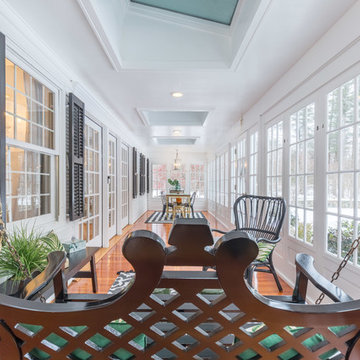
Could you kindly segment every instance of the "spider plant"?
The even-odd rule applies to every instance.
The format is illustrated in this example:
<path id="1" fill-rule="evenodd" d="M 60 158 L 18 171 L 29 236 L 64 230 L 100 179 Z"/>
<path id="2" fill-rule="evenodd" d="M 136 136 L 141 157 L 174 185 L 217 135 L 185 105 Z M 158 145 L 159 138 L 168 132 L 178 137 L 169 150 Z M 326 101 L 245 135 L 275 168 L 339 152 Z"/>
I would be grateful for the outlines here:
<path id="1" fill-rule="evenodd" d="M 34 226 L 29 232 L 27 227 L 23 225 L 13 229 L 13 231 L 7 234 L 8 241 L 2 241 L 3 246 L 0 255 L 0 276 L 12 277 L 15 280 L 23 280 L 31 276 L 36 271 L 41 271 L 47 266 L 47 255 L 52 251 L 63 250 L 62 245 L 57 236 L 52 232 L 44 234 L 34 229 Z"/>

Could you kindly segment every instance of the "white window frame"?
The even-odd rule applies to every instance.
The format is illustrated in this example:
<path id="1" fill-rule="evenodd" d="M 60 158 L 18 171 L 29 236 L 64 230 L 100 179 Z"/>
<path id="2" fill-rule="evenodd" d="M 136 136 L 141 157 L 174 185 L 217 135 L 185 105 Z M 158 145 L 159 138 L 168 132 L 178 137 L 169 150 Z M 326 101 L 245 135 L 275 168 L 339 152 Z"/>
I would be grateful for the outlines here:
<path id="1" fill-rule="evenodd" d="M 51 180 L 50 192 L 51 210 L 49 214 L 41 215 L 34 217 L 19 220 L 7 223 L 10 230 L 14 227 L 17 227 L 24 222 L 30 228 L 36 223 L 37 226 L 47 225 L 47 224 L 56 220 L 58 213 L 57 209 L 59 200 L 58 198 L 59 184 L 57 183 L 58 171 L 56 164 L 56 157 L 59 155 L 60 133 L 59 115 L 61 111 L 61 99 L 63 98 L 63 94 L 59 87 L 45 76 L 36 68 L 12 51 L 11 48 L 6 48 L 6 58 L 21 68 L 26 72 L 44 85 L 54 93 L 54 139 L 54 149 L 52 149 L 20 141 L 6 137 L 6 146 L 11 146 L 20 148 L 27 150 L 50 155 L 51 159 Z"/>

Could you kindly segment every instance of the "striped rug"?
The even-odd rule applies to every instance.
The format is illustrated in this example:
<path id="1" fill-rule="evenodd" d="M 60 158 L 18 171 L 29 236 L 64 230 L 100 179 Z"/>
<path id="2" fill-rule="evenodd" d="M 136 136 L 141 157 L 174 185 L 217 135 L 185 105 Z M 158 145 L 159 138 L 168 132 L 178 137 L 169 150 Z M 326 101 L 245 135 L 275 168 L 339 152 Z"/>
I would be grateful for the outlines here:
<path id="1" fill-rule="evenodd" d="M 165 213 L 163 216 L 161 211 L 156 211 L 144 222 L 147 223 L 159 223 L 157 224 L 164 223 L 171 223 L 173 222 L 172 215 L 171 213 L 167 218 Z M 205 218 L 204 214 L 201 212 L 194 212 L 194 218 Z M 191 213 L 190 215 L 186 216 L 189 218 L 193 218 Z"/>

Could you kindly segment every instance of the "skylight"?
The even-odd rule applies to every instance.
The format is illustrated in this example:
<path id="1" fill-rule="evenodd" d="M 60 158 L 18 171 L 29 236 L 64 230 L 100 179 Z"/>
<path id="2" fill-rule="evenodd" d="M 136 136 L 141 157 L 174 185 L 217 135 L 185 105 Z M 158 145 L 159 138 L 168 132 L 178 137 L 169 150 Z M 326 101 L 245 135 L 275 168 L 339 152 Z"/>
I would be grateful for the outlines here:
<path id="1" fill-rule="evenodd" d="M 173 1 L 165 0 L 131 0 L 132 2 L 169 11 L 202 19 L 227 25 L 230 25 L 238 2 L 238 0 L 171 0 Z"/>

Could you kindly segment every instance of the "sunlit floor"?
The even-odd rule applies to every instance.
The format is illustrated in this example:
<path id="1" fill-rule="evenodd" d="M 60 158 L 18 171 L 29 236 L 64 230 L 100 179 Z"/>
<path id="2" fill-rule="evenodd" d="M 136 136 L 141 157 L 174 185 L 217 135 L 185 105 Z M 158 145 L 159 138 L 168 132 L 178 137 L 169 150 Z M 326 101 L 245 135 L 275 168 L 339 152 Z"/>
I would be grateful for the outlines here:
<path id="1" fill-rule="evenodd" d="M 152 214 L 152 211 L 147 211 L 144 215 L 140 217 L 134 225 L 130 225 L 123 229 L 123 235 L 114 237 L 111 241 L 111 249 L 101 249 L 97 258 L 101 257 L 96 263 L 98 282 L 98 289 L 99 293 L 107 293 L 117 276 L 117 271 L 127 271 L 133 269 L 122 254 L 121 249 L 125 238 L 128 233 L 135 230 L 143 229 L 150 230 L 157 233 L 166 243 L 172 224 L 149 224 L 145 223 L 146 219 Z M 261 273 L 255 273 L 253 281 L 253 285 L 257 288 L 259 292 L 265 295 L 275 295 L 279 294 L 278 290 L 271 274 Z M 92 293 L 91 279 L 79 279 L 78 281 L 74 281 L 69 288 L 69 292 L 80 293 Z M 222 230 L 228 230 L 211 215 L 207 212 L 203 213 L 209 221 L 212 228 L 216 228 Z M 292 290 L 281 278 L 280 280 L 284 290 L 281 294 L 288 295 L 292 294 Z"/>

